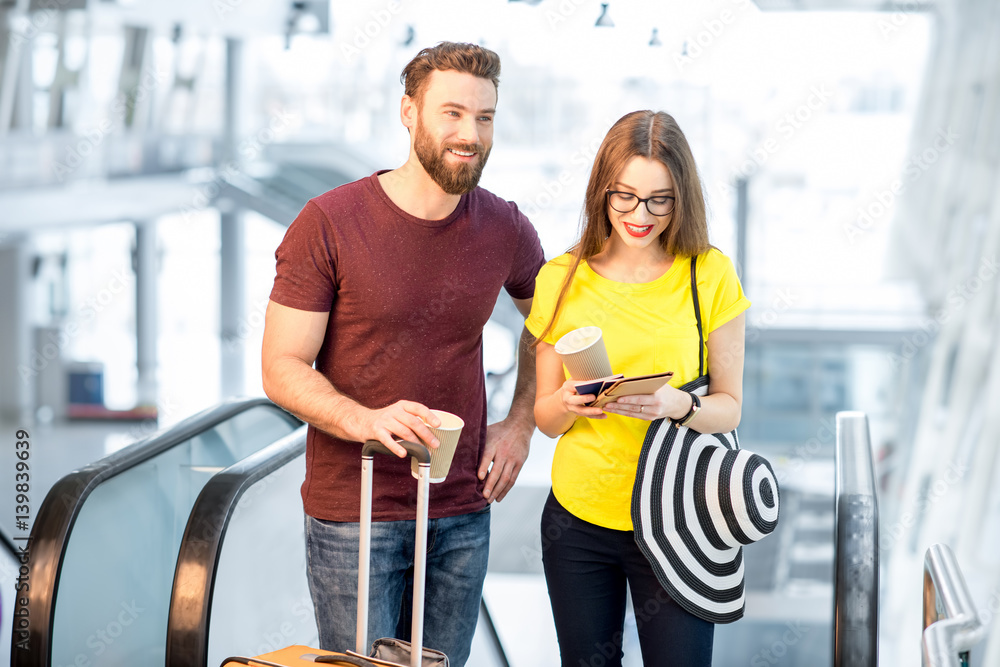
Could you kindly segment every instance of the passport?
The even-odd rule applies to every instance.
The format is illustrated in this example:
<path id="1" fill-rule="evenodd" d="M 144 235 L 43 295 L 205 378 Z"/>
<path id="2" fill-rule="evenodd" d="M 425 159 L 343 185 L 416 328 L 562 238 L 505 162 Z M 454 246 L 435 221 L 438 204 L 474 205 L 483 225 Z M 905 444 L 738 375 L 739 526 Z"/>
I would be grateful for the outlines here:
<path id="1" fill-rule="evenodd" d="M 578 395 L 592 394 L 596 396 L 595 400 L 585 405 L 588 407 L 603 407 L 606 403 L 616 400 L 619 396 L 652 394 L 669 381 L 674 372 L 662 372 L 653 374 L 629 377 L 619 374 L 581 382 L 574 386 Z"/>

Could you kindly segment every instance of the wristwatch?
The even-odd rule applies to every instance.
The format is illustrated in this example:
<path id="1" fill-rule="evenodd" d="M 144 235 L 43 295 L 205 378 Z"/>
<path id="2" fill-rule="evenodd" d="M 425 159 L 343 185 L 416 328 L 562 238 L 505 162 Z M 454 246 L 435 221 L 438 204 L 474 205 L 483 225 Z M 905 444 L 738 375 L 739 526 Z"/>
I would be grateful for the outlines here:
<path id="1" fill-rule="evenodd" d="M 677 422 L 678 426 L 686 426 L 697 414 L 701 408 L 700 399 L 694 393 L 688 392 L 692 399 L 692 405 L 689 411 L 681 420 Z"/>

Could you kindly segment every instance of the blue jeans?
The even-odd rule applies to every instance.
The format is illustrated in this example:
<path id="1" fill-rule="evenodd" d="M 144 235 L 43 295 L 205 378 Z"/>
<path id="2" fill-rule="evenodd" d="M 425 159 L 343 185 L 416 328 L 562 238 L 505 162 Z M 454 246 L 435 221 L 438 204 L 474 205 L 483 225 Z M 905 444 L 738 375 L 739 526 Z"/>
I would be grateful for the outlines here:
<path id="1" fill-rule="evenodd" d="M 674 602 L 660 584 L 646 558 L 635 542 L 632 531 L 612 530 L 583 521 L 563 508 L 550 491 L 541 519 L 544 571 L 552 608 L 563 667 L 621 667 L 623 630 L 626 607 L 626 582 L 631 592 L 644 666 L 711 667 L 715 624 L 692 615 Z"/>
<path id="2" fill-rule="evenodd" d="M 425 595 L 424 646 L 445 652 L 454 667 L 463 667 L 468 659 L 478 617 L 489 552 L 490 511 L 488 507 L 480 512 L 429 520 Z M 306 515 L 308 581 L 316 613 L 321 649 L 337 651 L 354 650 L 356 642 L 359 524 L 325 521 Z M 368 632 L 369 644 L 380 636 L 410 640 L 410 630 L 415 520 L 376 522 L 372 524 Z"/>

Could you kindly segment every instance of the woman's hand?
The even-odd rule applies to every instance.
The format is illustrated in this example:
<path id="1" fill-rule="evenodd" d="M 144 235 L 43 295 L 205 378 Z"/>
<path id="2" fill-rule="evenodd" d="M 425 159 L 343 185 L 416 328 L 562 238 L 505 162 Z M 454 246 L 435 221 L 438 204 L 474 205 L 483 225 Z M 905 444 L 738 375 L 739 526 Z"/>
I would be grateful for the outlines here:
<path id="1" fill-rule="evenodd" d="M 609 413 L 651 421 L 665 417 L 680 419 L 687 415 L 692 405 L 692 399 L 688 393 L 666 384 L 653 394 L 624 396 L 612 402 L 607 403 L 603 409 Z"/>
<path id="2" fill-rule="evenodd" d="M 602 408 L 596 407 L 585 407 L 585 404 L 592 402 L 596 400 L 596 396 L 592 394 L 580 395 L 576 393 L 576 385 L 579 381 L 570 379 L 565 381 L 557 391 L 557 395 L 563 407 L 567 412 L 588 418 L 605 419 L 607 416 Z"/>

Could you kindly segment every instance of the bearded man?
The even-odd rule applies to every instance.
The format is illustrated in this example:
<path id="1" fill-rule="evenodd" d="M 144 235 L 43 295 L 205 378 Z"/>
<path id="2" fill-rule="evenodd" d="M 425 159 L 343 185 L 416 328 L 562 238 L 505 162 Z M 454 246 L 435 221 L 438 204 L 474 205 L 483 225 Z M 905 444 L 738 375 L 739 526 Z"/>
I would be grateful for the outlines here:
<path id="1" fill-rule="evenodd" d="M 456 667 L 466 663 L 475 629 L 488 558 L 490 503 L 503 498 L 518 477 L 533 432 L 534 368 L 530 333 L 522 332 L 515 395 L 507 419 L 488 426 L 481 335 L 502 287 L 524 315 L 529 314 L 536 273 L 545 261 L 536 231 L 516 206 L 477 186 L 492 145 L 500 66 L 498 54 L 476 45 L 445 42 L 422 51 L 403 69 L 400 117 L 411 138 L 406 164 L 342 186 L 309 201 L 291 225 L 276 252 L 277 273 L 267 309 L 262 355 L 263 387 L 270 399 L 309 424 L 303 494 L 309 579 L 323 650 L 353 648 L 356 631 L 361 443 L 378 439 L 401 458 L 381 459 L 375 467 L 368 637 L 408 637 L 408 588 L 412 587 L 413 519 L 417 493 L 405 453 L 393 437 L 439 445 L 425 423 L 439 425 L 430 407 L 456 414 L 466 422 L 446 481 L 430 487 L 424 645 L 444 651 Z"/>

